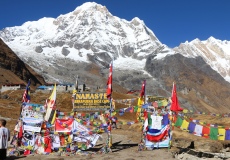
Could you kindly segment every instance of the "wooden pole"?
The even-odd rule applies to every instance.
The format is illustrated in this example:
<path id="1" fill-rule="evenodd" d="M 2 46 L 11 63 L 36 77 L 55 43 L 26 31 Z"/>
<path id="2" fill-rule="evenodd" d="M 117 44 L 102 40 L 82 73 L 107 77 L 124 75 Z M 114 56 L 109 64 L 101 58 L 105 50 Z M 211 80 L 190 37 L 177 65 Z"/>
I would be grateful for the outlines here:
<path id="1" fill-rule="evenodd" d="M 168 147 L 168 152 L 171 148 L 172 142 L 172 138 L 173 130 L 172 132 L 173 129 L 172 124 L 174 120 L 174 112 L 172 111 L 171 110 L 172 114 L 171 112 L 172 116 L 171 114 L 170 125 L 170 135 L 169 139 L 170 137 Z"/>

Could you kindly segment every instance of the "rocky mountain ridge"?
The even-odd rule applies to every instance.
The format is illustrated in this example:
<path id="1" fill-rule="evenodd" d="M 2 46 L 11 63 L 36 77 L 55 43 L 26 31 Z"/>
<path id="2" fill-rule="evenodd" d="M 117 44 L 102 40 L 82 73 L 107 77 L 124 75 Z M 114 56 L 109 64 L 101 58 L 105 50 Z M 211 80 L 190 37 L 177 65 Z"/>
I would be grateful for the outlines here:
<path id="1" fill-rule="evenodd" d="M 38 74 L 30 67 L 21 60 L 5 43 L 0 39 L 0 82 L 0 86 L 2 86 L 4 84 L 18 84 L 22 83 L 26 85 L 30 77 L 32 86 L 40 85 L 45 83 L 43 77 Z"/>
<path id="2" fill-rule="evenodd" d="M 223 41 L 213 38 L 215 37 L 211 37 L 204 41 L 197 39 L 196 39 L 190 42 L 181 43 L 179 46 L 174 48 L 174 52 L 180 53 L 184 56 L 189 57 L 196 57 L 200 56 L 204 59 L 206 63 L 210 65 L 212 69 L 216 71 L 230 83 L 230 41 L 225 40 Z"/>

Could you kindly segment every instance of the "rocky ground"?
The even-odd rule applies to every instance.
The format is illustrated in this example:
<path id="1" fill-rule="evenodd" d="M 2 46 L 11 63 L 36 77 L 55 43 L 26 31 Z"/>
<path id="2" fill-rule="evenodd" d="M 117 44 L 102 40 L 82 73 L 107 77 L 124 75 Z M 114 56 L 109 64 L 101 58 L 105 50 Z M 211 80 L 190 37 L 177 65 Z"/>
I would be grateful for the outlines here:
<path id="1" fill-rule="evenodd" d="M 106 140 L 107 134 L 103 134 L 103 140 L 98 142 L 96 146 L 94 148 L 87 151 L 89 154 L 83 155 L 85 154 L 71 155 L 72 156 L 63 155 L 61 156 L 55 153 L 50 155 L 30 155 L 26 157 L 24 156 L 17 157 L 18 159 L 35 160 L 55 160 L 73 160 L 77 158 L 77 159 L 86 160 L 92 159 L 103 160 L 109 160 L 107 159 L 114 160 L 120 159 L 123 160 L 127 160 L 148 159 L 152 159 L 153 157 L 160 160 L 166 159 L 170 160 L 171 159 L 175 159 L 172 154 L 171 151 L 166 148 L 162 149 L 158 149 L 149 151 L 148 150 L 144 151 L 138 151 L 138 144 L 140 140 L 140 132 L 134 132 L 141 126 L 137 124 L 137 125 L 133 126 L 129 126 L 125 125 L 119 126 L 118 125 L 119 129 L 113 130 L 112 133 L 112 139 L 113 143 L 112 152 L 107 154 L 101 154 L 98 152 Z M 8 160 L 15 158 L 16 157 L 9 157 Z"/>

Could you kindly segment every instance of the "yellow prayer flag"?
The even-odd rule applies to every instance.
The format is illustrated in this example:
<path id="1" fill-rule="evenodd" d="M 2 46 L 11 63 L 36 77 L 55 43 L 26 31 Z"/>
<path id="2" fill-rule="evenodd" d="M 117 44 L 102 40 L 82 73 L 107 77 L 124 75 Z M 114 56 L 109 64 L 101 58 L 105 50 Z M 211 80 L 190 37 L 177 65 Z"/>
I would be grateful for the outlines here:
<path id="1" fill-rule="evenodd" d="M 70 135 L 69 134 L 67 141 L 67 143 L 71 143 L 72 141 L 72 139 Z"/>
<path id="2" fill-rule="evenodd" d="M 54 124 L 54 122 L 56 118 L 56 110 L 54 109 L 56 100 L 56 84 L 55 84 L 51 95 L 50 96 L 48 101 L 47 104 L 46 114 L 45 115 L 44 120 L 52 124 Z"/>
<path id="3" fill-rule="evenodd" d="M 137 111 L 139 114 L 141 112 L 141 108 L 138 108 Z"/>
<path id="4" fill-rule="evenodd" d="M 190 123 L 185 120 L 183 120 L 181 127 L 181 129 L 187 130 L 189 125 L 189 124 Z"/>
<path id="5" fill-rule="evenodd" d="M 187 109 L 183 109 L 183 113 L 188 113 L 188 110 Z"/>
<path id="6" fill-rule="evenodd" d="M 137 104 L 139 107 L 143 105 L 144 103 L 144 99 L 142 98 L 138 98 L 138 103 Z"/>
<path id="7" fill-rule="evenodd" d="M 226 133 L 225 129 L 221 128 L 218 128 L 218 140 L 225 140 L 225 131 Z"/>
<path id="8" fill-rule="evenodd" d="M 163 100 L 162 101 L 162 106 L 167 106 L 168 105 L 168 101 L 165 99 Z"/>
<path id="9" fill-rule="evenodd" d="M 203 122 L 198 122 L 202 125 L 205 123 Z"/>

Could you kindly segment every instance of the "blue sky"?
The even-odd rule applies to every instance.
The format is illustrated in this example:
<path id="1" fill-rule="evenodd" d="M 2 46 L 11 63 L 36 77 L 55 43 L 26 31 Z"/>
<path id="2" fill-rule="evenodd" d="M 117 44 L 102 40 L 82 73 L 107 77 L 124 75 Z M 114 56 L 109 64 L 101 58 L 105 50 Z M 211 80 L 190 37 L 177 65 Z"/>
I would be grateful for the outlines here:
<path id="1" fill-rule="evenodd" d="M 190 41 L 198 37 L 201 40 L 205 40 L 212 36 L 221 40 L 230 40 L 230 0 L 94 0 L 94 2 L 106 6 L 112 15 L 128 20 L 130 20 L 135 17 L 139 17 L 155 34 L 161 42 L 171 47 L 178 46 L 181 42 Z M 56 18 L 61 14 L 65 14 L 74 10 L 77 6 L 89 1 L 83 0 L 1 0 L 0 19 L 0 30 L 6 27 L 9 27 L 21 25 L 27 21 L 35 21 L 43 17 L 51 17 Z"/>

